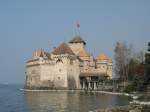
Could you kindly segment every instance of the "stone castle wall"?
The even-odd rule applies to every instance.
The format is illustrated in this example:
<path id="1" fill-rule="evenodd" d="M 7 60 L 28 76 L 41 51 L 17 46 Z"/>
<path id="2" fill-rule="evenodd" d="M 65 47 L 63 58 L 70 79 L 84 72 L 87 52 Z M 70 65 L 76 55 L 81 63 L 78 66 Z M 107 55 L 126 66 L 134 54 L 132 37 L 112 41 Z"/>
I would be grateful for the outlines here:
<path id="1" fill-rule="evenodd" d="M 80 82 L 79 78 L 80 72 L 79 64 L 78 60 L 69 60 L 68 63 L 69 61 L 67 70 L 68 72 L 67 71 L 68 81 L 68 85 L 69 89 L 79 89 L 80 87 Z"/>
<path id="2" fill-rule="evenodd" d="M 65 58 L 61 58 L 63 59 L 58 59 L 57 58 L 56 63 L 53 68 L 54 70 L 54 75 L 55 73 L 54 78 L 54 84 L 56 88 L 62 87 L 63 88 L 67 88 L 67 84 L 68 86 L 67 81 L 67 66 L 66 65 L 67 63 Z"/>
<path id="3" fill-rule="evenodd" d="M 32 87 L 35 88 L 40 86 L 40 77 L 41 73 L 40 75 L 41 71 L 41 68 L 38 64 L 37 66 L 33 66 L 27 67 L 26 75 L 27 73 L 26 80 L 26 87 L 28 88 Z"/>

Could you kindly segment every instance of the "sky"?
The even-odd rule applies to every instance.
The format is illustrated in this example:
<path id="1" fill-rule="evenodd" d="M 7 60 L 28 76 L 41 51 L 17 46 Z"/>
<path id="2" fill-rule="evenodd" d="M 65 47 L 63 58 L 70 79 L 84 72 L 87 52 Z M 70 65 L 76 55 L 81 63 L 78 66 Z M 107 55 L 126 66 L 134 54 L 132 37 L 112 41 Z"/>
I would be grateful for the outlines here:
<path id="1" fill-rule="evenodd" d="M 113 58 L 114 53 L 113 52 L 116 41 L 123 42 L 129 44 L 133 44 L 134 48 L 138 51 L 147 49 L 147 42 L 150 41 L 150 0 L 0 0 L 0 63 L 0 83 L 24 83 L 25 79 L 25 70 L 26 60 L 30 59 L 33 51 L 41 48 L 49 52 L 53 51 L 53 47 L 57 47 L 61 42 L 67 42 L 73 38 L 77 34 L 75 33 L 76 25 L 76 21 L 79 21 L 80 25 L 80 35 L 87 43 L 87 48 L 96 58 L 100 53 L 104 53 L 110 57 Z"/>

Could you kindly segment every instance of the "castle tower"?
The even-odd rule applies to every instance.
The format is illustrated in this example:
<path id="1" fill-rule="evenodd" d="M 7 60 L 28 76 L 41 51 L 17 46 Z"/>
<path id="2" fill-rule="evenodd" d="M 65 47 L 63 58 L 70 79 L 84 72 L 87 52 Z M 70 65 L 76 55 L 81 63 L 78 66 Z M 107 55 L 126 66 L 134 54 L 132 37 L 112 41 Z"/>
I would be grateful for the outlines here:
<path id="1" fill-rule="evenodd" d="M 77 58 L 73 52 L 70 48 L 66 43 L 62 43 L 60 46 L 55 49 L 52 53 L 52 57 L 56 62 L 54 69 L 55 69 L 55 76 L 54 80 L 55 84 L 56 87 L 60 87 L 64 88 L 73 89 L 79 88 L 79 64 Z"/>
<path id="2" fill-rule="evenodd" d="M 26 83 L 25 87 L 29 89 L 40 89 L 40 86 L 41 88 L 43 84 L 45 87 L 49 87 L 50 83 L 49 81 L 47 86 L 46 84 L 45 86 L 45 80 L 46 80 L 50 79 L 51 75 L 47 73 L 46 69 L 47 70 L 48 69 L 49 71 L 49 64 L 48 64 L 51 59 L 50 54 L 42 50 L 38 50 L 34 52 L 33 53 L 32 58 L 26 62 Z"/>
<path id="3" fill-rule="evenodd" d="M 79 36 L 75 36 L 71 41 L 70 40 L 68 44 L 71 49 L 75 54 L 76 56 L 78 54 L 80 50 L 85 48 L 86 44 L 86 42 Z"/>

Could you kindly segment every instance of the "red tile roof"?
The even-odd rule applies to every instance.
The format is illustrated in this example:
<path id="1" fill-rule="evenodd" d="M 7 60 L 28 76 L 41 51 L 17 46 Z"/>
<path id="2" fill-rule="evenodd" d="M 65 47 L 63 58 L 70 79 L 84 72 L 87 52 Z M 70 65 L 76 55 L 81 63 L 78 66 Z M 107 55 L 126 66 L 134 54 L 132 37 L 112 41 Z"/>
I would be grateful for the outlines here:
<path id="1" fill-rule="evenodd" d="M 52 54 L 56 55 L 65 54 L 74 55 L 73 51 L 71 50 L 69 46 L 65 43 L 61 43 L 63 44 L 59 44 L 61 45 L 57 47 L 52 53 Z"/>

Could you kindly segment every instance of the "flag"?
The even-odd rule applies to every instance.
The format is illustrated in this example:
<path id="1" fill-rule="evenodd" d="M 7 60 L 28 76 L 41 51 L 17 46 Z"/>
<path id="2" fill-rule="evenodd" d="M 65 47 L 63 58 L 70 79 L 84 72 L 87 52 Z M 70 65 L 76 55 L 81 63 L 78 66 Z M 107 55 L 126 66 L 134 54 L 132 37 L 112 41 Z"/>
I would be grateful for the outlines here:
<path id="1" fill-rule="evenodd" d="M 78 21 L 76 25 L 78 29 L 80 26 L 79 22 Z"/>

